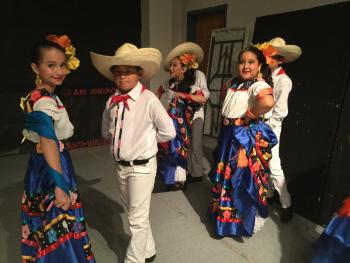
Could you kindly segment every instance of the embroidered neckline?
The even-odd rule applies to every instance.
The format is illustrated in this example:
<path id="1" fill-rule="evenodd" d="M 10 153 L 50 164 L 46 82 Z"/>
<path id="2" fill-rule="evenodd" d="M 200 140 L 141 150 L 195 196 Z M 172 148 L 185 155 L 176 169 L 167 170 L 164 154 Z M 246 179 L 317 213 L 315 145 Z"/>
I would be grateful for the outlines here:
<path id="1" fill-rule="evenodd" d="M 233 78 L 231 82 L 230 89 L 235 90 L 248 90 L 251 85 L 257 81 L 255 80 L 242 81 L 237 78 Z"/>

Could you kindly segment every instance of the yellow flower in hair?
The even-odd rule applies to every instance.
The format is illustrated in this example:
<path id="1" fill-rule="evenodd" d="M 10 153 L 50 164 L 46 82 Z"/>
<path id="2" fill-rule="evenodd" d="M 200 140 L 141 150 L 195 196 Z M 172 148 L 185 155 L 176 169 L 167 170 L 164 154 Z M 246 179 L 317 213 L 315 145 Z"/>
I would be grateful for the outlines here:
<path id="1" fill-rule="evenodd" d="M 263 43 L 259 44 L 261 43 L 259 43 L 255 45 L 254 46 L 260 50 L 262 51 L 268 47 L 270 45 L 269 42 L 265 42 Z"/>
<path id="2" fill-rule="evenodd" d="M 74 70 L 79 67 L 80 63 L 80 60 L 77 58 L 73 56 L 71 57 L 67 60 L 67 65 L 68 73 L 72 70 Z"/>
<path id="3" fill-rule="evenodd" d="M 75 48 L 71 45 L 66 48 L 65 49 L 65 54 L 68 55 L 73 55 L 74 57 L 75 53 Z"/>
<path id="4" fill-rule="evenodd" d="M 278 53 L 278 50 L 272 46 L 269 42 L 264 42 L 264 43 L 253 45 L 257 48 L 262 51 L 266 59 L 266 63 L 269 64 L 273 63 L 273 61 L 272 57 Z"/>

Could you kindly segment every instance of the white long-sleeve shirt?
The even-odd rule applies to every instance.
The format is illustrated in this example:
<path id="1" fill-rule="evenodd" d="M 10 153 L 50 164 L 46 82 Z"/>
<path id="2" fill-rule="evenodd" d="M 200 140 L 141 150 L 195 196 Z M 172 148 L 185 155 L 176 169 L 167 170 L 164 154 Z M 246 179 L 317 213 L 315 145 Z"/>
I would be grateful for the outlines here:
<path id="1" fill-rule="evenodd" d="M 176 134 L 172 120 L 159 100 L 152 92 L 146 89 L 142 92 L 142 85 L 140 82 L 127 94 L 132 98 L 127 100 L 129 109 L 125 108 L 124 104 L 120 101 L 119 106 L 114 104 L 110 105 L 111 97 L 107 100 L 105 109 L 103 114 L 101 131 L 102 135 L 105 139 L 111 140 L 111 150 L 116 160 L 123 160 L 128 161 L 148 159 L 154 156 L 158 152 L 157 142 L 165 142 L 174 138 Z M 122 126 L 122 132 L 119 145 L 119 137 Z M 121 93 L 117 90 L 114 95 L 118 95 Z M 124 109 L 124 118 L 122 122 L 122 115 Z M 120 148 L 118 157 L 118 143 Z"/>
<path id="2" fill-rule="evenodd" d="M 289 94 L 292 89 L 292 82 L 290 78 L 286 75 L 283 69 L 280 67 L 272 72 L 272 77 L 274 86 L 273 89 L 273 93 L 275 102 L 274 106 L 271 111 L 265 114 L 265 119 L 269 119 L 267 123 L 272 127 L 280 127 L 284 118 L 288 115 L 288 100 Z"/>

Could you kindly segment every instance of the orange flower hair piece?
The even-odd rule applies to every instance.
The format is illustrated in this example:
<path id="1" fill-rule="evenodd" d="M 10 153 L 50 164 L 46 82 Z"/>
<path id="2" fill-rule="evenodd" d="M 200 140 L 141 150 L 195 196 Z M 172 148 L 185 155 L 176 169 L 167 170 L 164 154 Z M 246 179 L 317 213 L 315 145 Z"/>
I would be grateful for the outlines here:
<path id="1" fill-rule="evenodd" d="M 199 65 L 198 64 L 196 60 L 196 56 L 195 55 L 184 53 L 186 54 L 181 55 L 179 58 L 181 62 L 184 66 L 184 68 L 187 72 L 187 70 L 192 68 L 193 69 L 197 69 Z"/>
<path id="2" fill-rule="evenodd" d="M 48 37 L 47 35 L 47 40 L 57 44 L 63 48 L 65 49 L 65 54 L 67 58 L 67 65 L 68 73 L 70 73 L 72 69 L 73 70 L 74 70 L 78 68 L 80 64 L 80 60 L 79 59 L 75 57 L 76 51 L 76 50 L 72 44 L 71 45 L 71 41 L 67 35 L 58 36 L 56 35 L 49 35 Z"/>
<path id="3" fill-rule="evenodd" d="M 350 218 L 350 197 L 348 197 L 343 203 L 343 205 L 338 212 L 339 216 L 346 216 Z"/>
<path id="4" fill-rule="evenodd" d="M 263 52 L 264 55 L 266 59 L 266 63 L 270 65 L 273 62 L 272 57 L 278 53 L 278 50 L 272 46 L 269 42 L 265 42 L 261 44 L 259 44 L 259 43 L 255 45 L 254 46 Z"/>

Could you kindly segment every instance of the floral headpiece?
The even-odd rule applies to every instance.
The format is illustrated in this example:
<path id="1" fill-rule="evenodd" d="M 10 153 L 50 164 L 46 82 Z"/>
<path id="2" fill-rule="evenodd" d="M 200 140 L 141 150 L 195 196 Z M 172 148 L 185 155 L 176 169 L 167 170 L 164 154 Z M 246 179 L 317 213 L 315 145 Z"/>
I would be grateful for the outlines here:
<path id="1" fill-rule="evenodd" d="M 181 62 L 184 66 L 185 71 L 192 68 L 193 69 L 197 69 L 199 65 L 198 64 L 196 60 L 196 55 L 192 54 L 184 53 L 186 54 L 181 55 L 179 58 Z"/>
<path id="2" fill-rule="evenodd" d="M 266 59 L 266 63 L 269 64 L 271 64 L 273 62 L 272 59 L 273 56 L 278 54 L 278 50 L 274 47 L 268 42 L 264 42 L 264 43 L 253 45 L 257 48 L 262 51 Z"/>
<path id="3" fill-rule="evenodd" d="M 58 36 L 56 35 L 49 35 L 48 37 L 47 35 L 47 40 L 57 44 L 60 46 L 65 49 L 65 54 L 67 58 L 67 65 L 68 73 L 70 73 L 72 69 L 73 70 L 77 69 L 79 67 L 80 63 L 79 59 L 75 57 L 75 52 L 76 50 L 71 43 L 71 41 L 68 37 L 67 35 Z"/>

